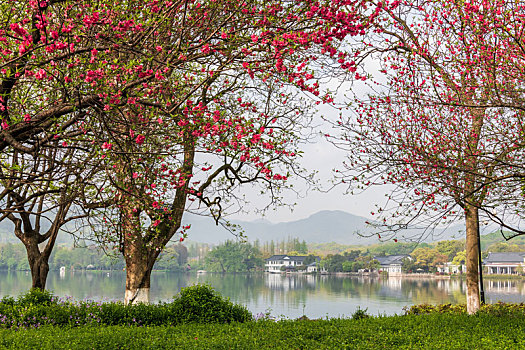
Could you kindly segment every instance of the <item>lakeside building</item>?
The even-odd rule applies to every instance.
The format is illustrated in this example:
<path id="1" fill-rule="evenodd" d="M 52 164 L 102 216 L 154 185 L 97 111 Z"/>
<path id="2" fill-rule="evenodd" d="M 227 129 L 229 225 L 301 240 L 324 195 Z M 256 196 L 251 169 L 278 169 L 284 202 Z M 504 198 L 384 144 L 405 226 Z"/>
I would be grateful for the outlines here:
<path id="1" fill-rule="evenodd" d="M 506 274 L 510 275 L 515 274 L 521 274 L 524 272 L 525 262 L 525 252 L 501 252 L 495 253 L 489 252 L 487 258 L 483 259 L 483 264 L 487 271 L 487 274 Z"/>
<path id="2" fill-rule="evenodd" d="M 398 255 L 376 256 L 375 255 L 374 259 L 380 262 L 379 272 L 387 272 L 389 276 L 400 276 L 402 273 L 402 266 L 404 258 L 412 259 L 410 256 L 405 254 L 406 255 Z"/>
<path id="3" fill-rule="evenodd" d="M 308 256 L 300 256 L 278 255 L 274 255 L 269 258 L 265 259 L 265 271 L 272 273 L 278 273 L 282 272 L 284 266 L 284 270 L 290 271 L 294 271 L 297 267 L 301 266 L 305 266 L 305 270 L 308 272 L 317 272 L 318 262 L 320 258 L 316 256 L 315 259 L 314 265 L 309 264 L 306 268 L 305 261 Z"/>
<path id="4" fill-rule="evenodd" d="M 462 264 L 462 265 L 453 264 L 452 262 L 446 262 L 445 264 L 439 265 L 436 266 L 437 272 L 441 273 L 450 274 L 459 274 L 465 272 L 466 272 L 466 265 Z"/>

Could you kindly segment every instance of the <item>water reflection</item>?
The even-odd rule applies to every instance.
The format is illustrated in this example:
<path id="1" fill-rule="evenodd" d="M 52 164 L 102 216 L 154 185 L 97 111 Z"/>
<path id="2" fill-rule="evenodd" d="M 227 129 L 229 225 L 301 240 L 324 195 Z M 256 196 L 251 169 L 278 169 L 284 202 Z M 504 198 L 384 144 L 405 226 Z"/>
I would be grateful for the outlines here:
<path id="1" fill-rule="evenodd" d="M 192 274 L 181 274 L 161 272 L 153 272 L 151 295 L 152 301 L 169 301 L 184 287 L 197 283 L 209 283 L 219 292 L 233 301 L 244 304 L 254 313 L 263 312 L 269 308 L 272 314 L 293 318 L 300 317 L 304 312 L 309 318 L 349 316 L 359 307 L 374 315 L 401 313 L 404 306 L 423 303 L 465 303 L 466 284 L 464 280 L 454 279 L 410 279 L 395 277 L 385 279 L 364 277 L 263 274 L 250 275 Z M 125 283 L 125 274 L 121 271 L 114 271 L 110 273 L 94 271 L 66 271 L 62 274 L 58 272 L 50 272 L 47 287 L 60 297 L 71 296 L 78 300 L 122 300 Z M 506 301 L 511 302 L 525 302 L 525 280 L 487 280 L 485 284 L 486 298 L 488 302 Z M 23 272 L 14 272 L 0 271 L 0 297 L 6 295 L 17 295 L 27 290 L 31 282 L 31 276 Z"/>

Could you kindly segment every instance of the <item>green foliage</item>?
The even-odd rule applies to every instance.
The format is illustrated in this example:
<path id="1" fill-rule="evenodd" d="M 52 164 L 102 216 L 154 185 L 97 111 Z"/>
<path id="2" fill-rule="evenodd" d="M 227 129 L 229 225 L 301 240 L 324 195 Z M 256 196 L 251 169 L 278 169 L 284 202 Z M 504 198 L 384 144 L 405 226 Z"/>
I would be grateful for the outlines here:
<path id="1" fill-rule="evenodd" d="M 497 231 L 489 234 L 481 235 L 481 246 L 483 251 L 494 251 L 489 249 L 490 246 L 496 243 L 501 242 L 506 242 L 501 232 Z M 520 247 L 521 251 L 525 251 L 525 236 L 515 236 L 512 240 L 508 242 L 512 245 L 516 245 Z M 511 235 L 511 233 L 507 232 L 502 233 L 507 236 Z"/>
<path id="2" fill-rule="evenodd" d="M 514 244 L 516 243 L 501 242 L 497 242 L 488 246 L 486 250 L 488 252 L 519 252 L 525 250 L 525 249 L 522 245 Z"/>
<path id="3" fill-rule="evenodd" d="M 27 292 L 19 297 L 17 301 L 17 304 L 23 307 L 27 306 L 36 305 L 49 305 L 57 303 L 57 298 L 54 297 L 51 292 L 47 290 L 43 290 L 36 288 L 32 288 Z"/>
<path id="4" fill-rule="evenodd" d="M 447 256 L 447 261 L 451 261 L 455 257 L 457 253 L 464 250 L 465 248 L 465 241 L 463 240 L 444 240 L 446 241 L 441 241 L 437 242 L 436 247 L 435 245 L 437 251 L 442 254 Z"/>
<path id="5" fill-rule="evenodd" d="M 362 251 L 356 250 L 353 250 L 346 252 L 345 251 L 343 255 L 337 254 L 334 255 L 330 254 L 321 261 L 321 265 L 329 272 L 356 272 L 362 269 L 366 269 L 370 270 L 377 269 L 380 265 L 378 261 L 374 259 L 371 255 L 360 255 Z"/>
<path id="6" fill-rule="evenodd" d="M 264 261 L 262 258 L 262 253 L 256 248 L 250 244 L 245 242 L 235 242 L 229 240 L 219 245 L 209 252 L 206 258 L 206 269 L 210 271 L 219 272 L 243 272 L 257 269 L 257 268 L 261 269 L 264 265 Z"/>
<path id="7" fill-rule="evenodd" d="M 418 245 L 417 243 L 395 242 L 387 242 L 385 243 L 370 245 L 369 250 L 370 254 L 374 256 L 389 255 L 399 255 L 410 254 Z"/>
<path id="8" fill-rule="evenodd" d="M 95 246 L 70 248 L 72 247 L 59 246 L 55 248 L 50 257 L 49 263 L 51 269 L 58 270 L 62 265 L 67 268 L 84 269 L 89 265 L 93 265 L 96 270 L 122 270 L 125 266 L 124 259 L 120 256 L 109 256 L 101 249 Z M 29 270 L 26 252 L 22 243 L 15 244 L 7 243 L 5 244 L 0 244 L 0 270 Z M 166 247 L 160 256 L 154 268 L 160 270 L 181 271 L 185 270 L 188 258 L 188 250 L 183 244 L 174 244 Z"/>
<path id="9" fill-rule="evenodd" d="M 461 265 L 465 264 L 466 260 L 466 250 L 464 250 L 459 252 L 458 252 L 452 261 L 453 264 L 461 266 Z"/>
<path id="10" fill-rule="evenodd" d="M 421 304 L 419 305 L 415 305 L 408 307 L 404 307 L 405 315 L 419 315 L 436 313 L 445 314 L 455 314 L 466 313 L 466 305 L 462 304 L 455 304 L 457 305 L 447 304 L 434 305 L 428 304 Z"/>
<path id="11" fill-rule="evenodd" d="M 230 324 L 183 324 L 175 326 L 143 327 L 111 326 L 65 328 L 59 327 L 45 327 L 40 329 L 0 330 L 0 348 L 17 349 L 189 349 L 366 349 L 515 349 L 525 348 L 525 316 L 503 317 L 487 314 L 472 316 L 461 314 L 441 314 L 437 314 L 363 318 L 359 320 L 345 319 L 281 321 L 277 322 L 266 321 Z"/>
<path id="12" fill-rule="evenodd" d="M 402 259 L 402 272 L 405 273 L 411 273 L 415 272 L 417 267 L 416 267 L 414 259 L 411 259 L 407 257 L 406 257 Z"/>
<path id="13" fill-rule="evenodd" d="M 119 302 L 113 303 L 80 302 L 74 303 L 69 300 L 60 300 L 49 293 L 38 290 L 32 290 L 16 299 L 5 296 L 0 302 L 0 328 L 16 328 L 39 327 L 46 325 L 61 326 L 112 325 L 128 325 L 151 326 L 172 325 L 184 323 L 220 323 L 245 322 L 252 319 L 252 314 L 243 306 L 235 304 L 223 298 L 208 285 L 197 285 L 183 289 L 179 295 L 170 303 L 125 305 Z"/>
<path id="14" fill-rule="evenodd" d="M 330 254 L 324 258 L 321 262 L 321 266 L 322 266 L 329 272 L 342 272 L 343 270 L 343 263 L 348 260 L 342 255 L 338 254 L 332 255 L 334 254 Z"/>
<path id="15" fill-rule="evenodd" d="M 414 265 L 413 268 L 421 270 L 425 272 L 432 272 L 436 270 L 436 265 L 447 263 L 448 259 L 447 255 L 440 253 L 437 248 L 422 247 L 418 247 L 410 254 L 414 261 L 413 260 Z"/>
<path id="16" fill-rule="evenodd" d="M 466 314 L 467 312 L 466 304 L 441 304 L 439 305 L 423 304 L 404 307 L 405 315 L 418 315 L 439 313 L 440 314 Z M 486 314 L 503 317 L 514 316 L 518 315 L 525 316 L 525 303 L 519 303 L 521 304 L 499 302 L 494 304 L 485 304 L 481 306 L 478 313 L 482 314 Z"/>
<path id="17" fill-rule="evenodd" d="M 209 285 L 203 285 L 200 284 L 184 288 L 176 298 L 172 306 L 176 319 L 183 323 L 209 323 L 217 322 L 221 323 L 240 322 L 245 322 L 252 319 L 252 314 L 243 306 L 234 304 L 228 299 L 223 298 Z"/>
<path id="18" fill-rule="evenodd" d="M 29 270 L 29 266 L 25 249 L 22 244 L 17 244 L 8 243 L 4 244 L 0 244 L 0 270 Z"/>
<path id="19" fill-rule="evenodd" d="M 371 317 L 367 314 L 367 310 L 369 309 L 365 308 L 364 310 L 359 307 L 358 307 L 356 311 L 353 313 L 351 318 L 354 320 L 358 320 Z"/>

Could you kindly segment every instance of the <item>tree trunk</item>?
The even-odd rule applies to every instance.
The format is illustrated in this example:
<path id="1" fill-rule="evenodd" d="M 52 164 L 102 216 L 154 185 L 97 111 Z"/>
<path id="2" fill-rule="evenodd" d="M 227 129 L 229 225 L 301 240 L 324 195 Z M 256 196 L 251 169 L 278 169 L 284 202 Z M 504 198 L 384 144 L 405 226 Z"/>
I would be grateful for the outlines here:
<path id="1" fill-rule="evenodd" d="M 28 260 L 31 272 L 32 278 L 32 288 L 37 288 L 41 290 L 45 289 L 47 277 L 49 271 L 49 267 L 48 260 L 40 251 L 37 242 L 28 240 L 24 242 L 27 253 Z"/>
<path id="2" fill-rule="evenodd" d="M 480 306 L 479 281 L 479 246 L 478 248 L 479 223 L 478 208 L 467 204 L 465 208 L 466 232 L 466 265 L 467 273 L 466 271 L 467 283 L 467 312 L 470 314 L 474 314 L 479 310 Z"/>
<path id="3" fill-rule="evenodd" d="M 130 225 L 133 221 L 138 224 L 138 214 L 133 212 L 133 215 L 128 216 L 128 220 L 123 223 L 124 233 L 124 240 L 123 253 L 126 265 L 126 277 L 125 304 L 144 303 L 149 303 L 149 297 L 151 281 L 150 280 L 152 270 L 160 251 L 152 247 L 148 247 L 145 243 L 141 231 Z"/>
<path id="4" fill-rule="evenodd" d="M 125 300 L 125 304 L 144 303 L 149 303 L 150 291 L 150 280 L 152 267 L 150 268 L 148 263 L 143 262 L 137 254 L 130 257 L 130 259 L 126 259 L 126 281 Z"/>

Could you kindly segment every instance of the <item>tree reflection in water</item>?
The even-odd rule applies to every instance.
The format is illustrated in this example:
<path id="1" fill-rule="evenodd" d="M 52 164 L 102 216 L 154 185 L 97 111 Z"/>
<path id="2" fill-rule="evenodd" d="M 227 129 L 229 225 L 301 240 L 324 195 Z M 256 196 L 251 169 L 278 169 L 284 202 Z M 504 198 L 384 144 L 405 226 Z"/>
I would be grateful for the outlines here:
<path id="1" fill-rule="evenodd" d="M 309 318 L 330 317 L 349 317 L 357 308 L 366 309 L 371 315 L 401 313 L 404 306 L 423 303 L 465 303 L 465 281 L 458 279 L 441 279 L 427 278 L 409 279 L 396 277 L 386 278 L 331 276 L 265 274 L 187 274 L 163 272 L 153 272 L 151 295 L 152 301 L 169 301 L 184 287 L 197 283 L 209 283 L 220 293 L 235 302 L 245 304 L 254 314 L 270 309 L 274 316 L 283 315 L 290 318 L 300 317 L 304 312 Z M 67 271 L 61 279 L 58 271 L 51 271 L 48 281 L 48 289 L 60 297 L 70 296 L 78 300 L 122 300 L 126 275 L 121 271 L 104 272 L 98 271 Z M 525 301 L 525 280 L 487 280 L 485 284 L 487 302 L 507 301 L 518 302 Z M 17 295 L 27 290 L 31 283 L 31 276 L 23 272 L 14 272 L 0 271 L 0 297 L 7 295 Z"/>

